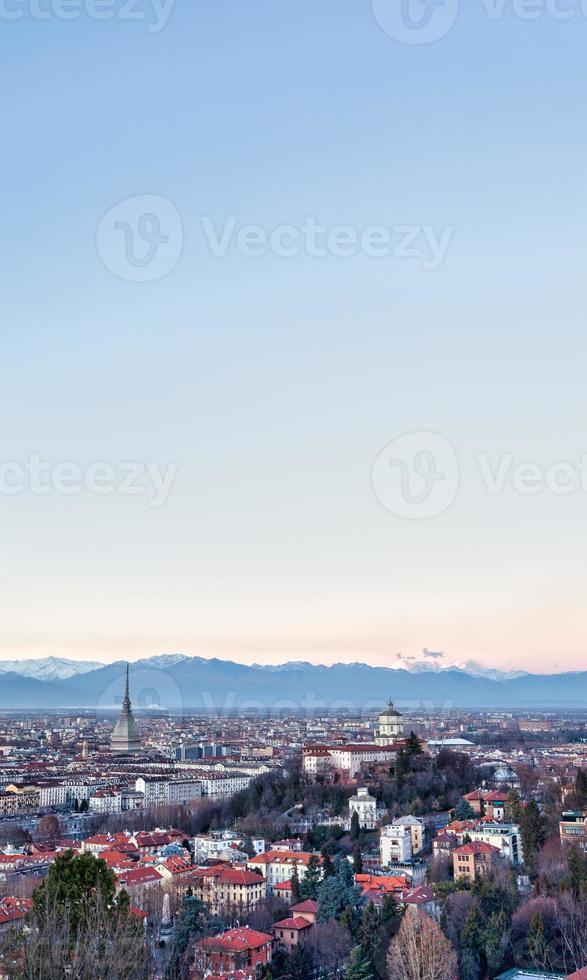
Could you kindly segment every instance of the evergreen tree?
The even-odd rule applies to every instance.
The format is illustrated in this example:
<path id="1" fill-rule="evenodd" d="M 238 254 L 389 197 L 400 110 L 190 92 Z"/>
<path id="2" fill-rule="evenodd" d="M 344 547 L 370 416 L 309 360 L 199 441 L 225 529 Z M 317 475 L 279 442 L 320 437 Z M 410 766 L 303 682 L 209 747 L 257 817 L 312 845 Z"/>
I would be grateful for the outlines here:
<path id="1" fill-rule="evenodd" d="M 456 805 L 453 812 L 453 818 L 456 820 L 462 821 L 474 819 L 477 815 L 468 801 L 463 798 Z"/>
<path id="2" fill-rule="evenodd" d="M 345 859 L 336 863 L 336 875 L 323 881 L 318 891 L 318 921 L 322 923 L 332 919 L 339 919 L 347 906 L 355 908 L 358 903 L 359 891 L 354 885 L 354 876 L 350 863 Z"/>
<path id="3" fill-rule="evenodd" d="M 328 850 L 326 846 L 322 850 L 322 869 L 323 879 L 333 876 L 336 872 Z"/>
<path id="4" fill-rule="evenodd" d="M 373 960 L 378 977 L 382 980 L 388 980 L 387 974 L 386 955 L 389 948 L 390 942 L 397 933 L 401 925 L 402 919 L 402 911 L 392 894 L 384 895 L 379 916 L 379 927 L 375 935 L 375 949 Z"/>
<path id="5" fill-rule="evenodd" d="M 410 770 L 409 759 L 402 745 L 397 754 L 395 765 L 395 776 L 398 788 L 401 789 L 405 783 L 405 779 Z"/>
<path id="6" fill-rule="evenodd" d="M 380 917 L 376 908 L 372 902 L 365 906 L 362 917 L 360 935 L 360 945 L 363 955 L 367 959 L 374 973 L 377 969 L 377 955 L 379 944 Z"/>
<path id="7" fill-rule="evenodd" d="M 544 821 L 535 801 L 531 800 L 522 810 L 520 822 L 520 835 L 525 864 L 529 874 L 534 875 L 536 867 L 536 856 L 545 839 L 545 832 Z"/>
<path id="8" fill-rule="evenodd" d="M 295 904 L 299 903 L 302 899 L 302 892 L 297 865 L 294 866 L 290 882 L 292 895 L 292 903 Z"/>
<path id="9" fill-rule="evenodd" d="M 343 974 L 343 980 L 373 980 L 373 969 L 368 957 L 366 957 L 360 945 L 354 947 L 351 952 L 349 960 Z"/>
<path id="10" fill-rule="evenodd" d="M 351 841 L 357 841 L 359 837 L 360 833 L 360 826 L 358 814 L 354 811 L 351 818 L 350 827 L 350 837 Z"/>
<path id="11" fill-rule="evenodd" d="M 355 875 L 362 874 L 363 870 L 363 866 L 362 855 L 361 849 L 357 841 L 356 841 L 353 847 L 353 870 Z"/>
<path id="12" fill-rule="evenodd" d="M 33 895 L 32 920 L 40 925 L 44 922 L 48 908 L 67 909 L 73 936 L 99 905 L 111 911 L 112 917 L 120 914 L 127 915 L 129 906 L 129 895 L 124 890 L 116 897 L 116 876 L 103 860 L 96 859 L 91 853 L 86 852 L 78 856 L 69 850 L 55 856 L 47 877 L 36 890 Z"/>
<path id="13" fill-rule="evenodd" d="M 486 961 L 484 946 L 484 935 L 483 920 L 476 902 L 471 907 L 464 926 L 461 937 L 461 972 L 462 980 L 478 980 L 485 975 Z"/>
<path id="14" fill-rule="evenodd" d="M 309 860 L 305 875 L 300 885 L 301 897 L 304 899 L 311 899 L 316 900 L 318 897 L 318 893 L 322 880 L 322 874 L 319 860 L 316 854 L 312 854 Z"/>
<path id="15" fill-rule="evenodd" d="M 417 756 L 422 754 L 422 749 L 420 741 L 416 734 L 412 730 L 409 736 L 406 740 L 404 750 L 407 756 Z"/>
<path id="16" fill-rule="evenodd" d="M 526 938 L 525 949 L 526 957 L 531 967 L 538 970 L 544 969 L 548 959 L 548 944 L 545 925 L 543 917 L 540 912 L 536 912 L 531 919 Z"/>
<path id="17" fill-rule="evenodd" d="M 587 803 L 587 772 L 580 767 L 577 770 L 575 781 L 575 793 L 577 798 L 578 804 L 583 809 Z"/>
<path id="18" fill-rule="evenodd" d="M 508 793 L 506 800 L 506 807 L 505 814 L 507 822 L 519 824 L 521 819 L 522 811 L 520 796 L 517 790 L 511 789 Z"/>
<path id="19" fill-rule="evenodd" d="M 566 855 L 568 871 L 568 886 L 575 900 L 579 903 L 587 890 L 587 866 L 584 852 L 582 853 L 576 845 L 568 848 Z"/>
<path id="20" fill-rule="evenodd" d="M 485 928 L 484 945 L 484 951 L 488 969 L 492 976 L 500 972 L 508 946 L 510 938 L 510 929 L 506 912 L 502 910 L 491 915 Z"/>

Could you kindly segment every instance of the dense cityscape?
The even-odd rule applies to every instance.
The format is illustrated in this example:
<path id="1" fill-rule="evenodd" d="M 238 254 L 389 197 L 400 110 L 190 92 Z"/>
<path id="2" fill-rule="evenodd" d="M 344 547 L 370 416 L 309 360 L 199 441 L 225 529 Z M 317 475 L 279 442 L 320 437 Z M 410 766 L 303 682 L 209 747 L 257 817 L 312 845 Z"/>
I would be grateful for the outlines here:
<path id="1" fill-rule="evenodd" d="M 0 887 L 1 976 L 7 977 L 80 977 L 249 980 L 265 978 L 372 980 L 468 980 L 587 976 L 587 715 L 579 711 L 400 711 L 391 703 L 377 714 L 176 714 L 133 712 L 131 671 L 127 670 L 119 717 L 69 713 L 4 712 L 0 724 Z"/>

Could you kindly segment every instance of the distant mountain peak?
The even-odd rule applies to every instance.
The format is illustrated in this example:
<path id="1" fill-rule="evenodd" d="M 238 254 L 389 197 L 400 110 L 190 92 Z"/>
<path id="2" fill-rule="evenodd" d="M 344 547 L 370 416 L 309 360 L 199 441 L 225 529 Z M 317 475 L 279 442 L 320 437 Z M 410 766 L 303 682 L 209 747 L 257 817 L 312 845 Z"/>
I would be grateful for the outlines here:
<path id="1" fill-rule="evenodd" d="M 48 681 L 61 680 L 101 668 L 105 665 L 101 662 L 87 661 L 78 661 L 52 656 L 27 660 L 12 660 L 0 661 L 0 673 L 14 672 L 22 676 Z"/>

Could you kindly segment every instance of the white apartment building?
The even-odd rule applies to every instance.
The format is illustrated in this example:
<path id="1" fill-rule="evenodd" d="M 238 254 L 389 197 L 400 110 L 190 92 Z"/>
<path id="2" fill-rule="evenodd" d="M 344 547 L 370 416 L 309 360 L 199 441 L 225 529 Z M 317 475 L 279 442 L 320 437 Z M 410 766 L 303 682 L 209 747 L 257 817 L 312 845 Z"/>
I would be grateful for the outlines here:
<path id="1" fill-rule="evenodd" d="M 108 789 L 106 790 L 99 790 L 89 796 L 89 807 L 90 811 L 98 813 L 116 813 L 122 811 L 122 790 Z"/>
<path id="2" fill-rule="evenodd" d="M 472 841 L 480 841 L 497 847 L 502 855 L 509 863 L 514 865 L 523 863 L 523 854 L 519 827 L 515 824 L 488 824 L 479 824 L 477 829 L 466 831 Z"/>
<path id="3" fill-rule="evenodd" d="M 207 772 L 203 772 L 198 774 L 202 789 L 202 795 L 215 799 L 220 799 L 227 798 L 244 789 L 250 784 L 252 777 L 241 773 Z"/>
<path id="4" fill-rule="evenodd" d="M 57 806 L 65 806 L 67 803 L 67 795 L 68 787 L 63 783 L 37 783 L 37 787 L 39 791 L 39 804 L 41 808 Z"/>
<path id="5" fill-rule="evenodd" d="M 381 828 L 380 835 L 380 857 L 382 866 L 387 867 L 393 863 L 409 861 L 412 857 L 412 840 L 409 826 L 402 824 L 396 823 Z"/>
<path id="6" fill-rule="evenodd" d="M 168 777 L 160 776 L 149 776 L 145 777 L 138 777 L 135 783 L 135 790 L 143 795 L 144 803 L 144 807 L 168 805 L 170 797 L 170 781 Z"/>
<path id="7" fill-rule="evenodd" d="M 179 804 L 184 805 L 191 801 L 201 798 L 202 794 L 202 783 L 198 780 L 183 778 L 172 778 L 169 782 L 169 804 Z"/>
<path id="8" fill-rule="evenodd" d="M 306 774 L 314 776 L 318 773 L 331 769 L 339 770 L 352 779 L 359 772 L 362 765 L 374 762 L 393 762 L 397 755 L 396 751 L 388 747 L 369 743 L 359 743 L 355 744 L 331 745 L 317 745 L 305 747 L 303 751 L 303 769 Z"/>
<path id="9" fill-rule="evenodd" d="M 88 800 L 92 794 L 101 789 L 107 789 L 111 785 L 112 781 L 107 779 L 98 779 L 92 780 L 87 778 L 81 779 L 68 778 L 65 780 L 66 800 L 66 805 L 72 805 L 77 800 L 79 804 L 84 800 Z"/>
<path id="10" fill-rule="evenodd" d="M 371 830 L 375 829 L 377 821 L 377 802 L 375 798 L 369 794 L 368 789 L 364 787 L 357 788 L 357 794 L 349 799 L 349 813 L 351 820 L 355 812 L 358 818 L 359 825 L 362 829 Z"/>
<path id="11" fill-rule="evenodd" d="M 247 861 L 250 855 L 238 849 L 243 847 L 244 838 L 233 831 L 222 830 L 196 836 L 193 841 L 195 863 L 203 863 L 211 859 L 229 858 L 233 860 L 241 860 L 236 856 L 243 853 L 243 861 Z M 256 855 L 261 854 L 265 851 L 265 840 L 261 838 L 254 838 L 251 842 Z"/>
<path id="12" fill-rule="evenodd" d="M 416 855 L 423 851 L 425 830 L 424 822 L 411 814 L 395 819 L 394 824 L 397 826 L 403 826 L 408 827 L 411 835 L 412 855 Z"/>
<path id="13" fill-rule="evenodd" d="M 122 810 L 126 811 L 143 808 L 144 804 L 144 798 L 143 794 L 129 787 L 123 787 L 122 792 Z"/>

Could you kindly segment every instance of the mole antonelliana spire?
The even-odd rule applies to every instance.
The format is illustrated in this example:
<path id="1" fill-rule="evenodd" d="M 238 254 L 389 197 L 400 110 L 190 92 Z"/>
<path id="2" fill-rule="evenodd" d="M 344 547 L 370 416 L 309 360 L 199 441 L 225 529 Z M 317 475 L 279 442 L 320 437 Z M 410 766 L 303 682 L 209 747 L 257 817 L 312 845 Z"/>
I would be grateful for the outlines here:
<path id="1" fill-rule="evenodd" d="M 126 679 L 125 694 L 122 705 L 121 715 L 117 722 L 111 737 L 110 746 L 111 751 L 123 753 L 136 752 L 141 750 L 141 744 L 139 730 L 133 715 L 129 691 L 129 666 L 127 663 L 126 672 Z"/>

